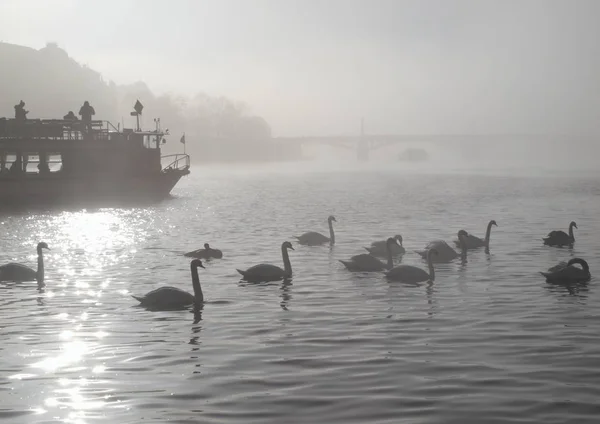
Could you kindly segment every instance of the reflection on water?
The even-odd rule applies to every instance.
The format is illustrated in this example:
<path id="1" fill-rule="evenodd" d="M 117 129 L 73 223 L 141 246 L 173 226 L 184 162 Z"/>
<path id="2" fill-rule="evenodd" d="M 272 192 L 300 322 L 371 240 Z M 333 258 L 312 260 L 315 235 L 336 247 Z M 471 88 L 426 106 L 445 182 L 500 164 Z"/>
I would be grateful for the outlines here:
<path id="1" fill-rule="evenodd" d="M 237 422 L 424 422 L 596 422 L 598 414 L 598 322 L 595 311 L 600 299 L 594 283 L 573 286 L 549 285 L 537 272 L 576 256 L 587 258 L 594 275 L 600 254 L 595 235 L 599 233 L 597 177 L 552 178 L 451 175 L 415 175 L 382 169 L 300 171 L 268 168 L 263 170 L 227 172 L 198 170 L 176 188 L 174 199 L 145 208 L 130 207 L 1 216 L 2 262 L 17 261 L 36 267 L 36 243 L 46 241 L 52 249 L 45 255 L 47 287 L 38 289 L 35 283 L 0 284 L 0 354 L 2 358 L 0 386 L 0 418 L 12 423 Z M 436 281 L 411 285 L 386 281 L 381 274 L 350 273 L 337 261 L 361 252 L 372 241 L 401 233 L 408 252 L 400 262 L 428 268 L 414 251 L 434 239 L 453 240 L 459 227 L 482 237 L 489 219 L 497 219 L 489 251 L 477 250 L 448 264 L 436 264 Z M 192 291 L 188 259 L 181 254 L 207 243 L 224 251 L 223 260 L 206 261 L 200 277 L 207 303 L 195 310 L 153 312 L 139 307 L 130 294 L 142 294 L 165 284 Z M 325 231 L 327 215 L 336 215 L 336 246 L 298 247 L 290 255 L 295 277 L 290 281 L 262 284 L 241 283 L 235 269 L 262 262 L 281 265 L 280 244 L 307 230 Z M 573 249 L 543 247 L 540 239 L 552 229 L 562 229 L 574 218 L 580 226 Z"/>

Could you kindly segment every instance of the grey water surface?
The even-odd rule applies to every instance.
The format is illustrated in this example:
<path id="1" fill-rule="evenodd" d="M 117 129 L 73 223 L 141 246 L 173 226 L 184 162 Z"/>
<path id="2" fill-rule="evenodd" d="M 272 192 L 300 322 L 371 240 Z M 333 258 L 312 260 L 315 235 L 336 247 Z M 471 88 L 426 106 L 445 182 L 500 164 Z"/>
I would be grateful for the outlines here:
<path id="1" fill-rule="evenodd" d="M 129 207 L 0 216 L 1 262 L 19 261 L 36 267 L 35 243 L 45 240 L 52 249 L 45 255 L 47 288 L 39 293 L 34 283 L 0 284 L 0 420 L 13 423 L 441 423 L 596 423 L 600 418 L 600 295 L 595 278 L 586 286 L 570 288 L 548 285 L 537 272 L 575 256 L 588 260 L 593 275 L 600 272 L 600 176 L 593 174 L 454 172 L 410 172 L 372 166 L 332 170 L 316 167 L 286 164 L 230 170 L 197 167 L 173 189 L 173 198 L 151 207 Z M 461 227 L 481 237 L 490 218 L 500 225 L 492 230 L 491 252 L 470 251 L 467 261 L 437 265 L 435 283 L 412 285 L 389 282 L 379 273 L 350 274 L 339 261 L 361 252 L 370 242 L 401 233 L 408 252 L 401 262 L 427 267 L 414 251 L 434 239 L 454 240 Z M 188 311 L 152 312 L 139 307 L 130 294 L 143 294 L 164 284 L 192 291 L 188 259 L 181 255 L 207 242 L 224 251 L 224 259 L 207 262 L 200 276 L 207 302 L 199 314 Z M 281 264 L 280 244 L 289 239 L 297 250 L 289 252 L 295 277 L 290 283 L 242 284 L 236 271 L 264 261 Z M 327 215 L 336 215 L 336 246 L 302 247 L 291 237 L 312 229 L 327 234 Z M 553 229 L 566 230 L 571 219 L 578 223 L 574 249 L 545 247 L 540 239 Z"/>

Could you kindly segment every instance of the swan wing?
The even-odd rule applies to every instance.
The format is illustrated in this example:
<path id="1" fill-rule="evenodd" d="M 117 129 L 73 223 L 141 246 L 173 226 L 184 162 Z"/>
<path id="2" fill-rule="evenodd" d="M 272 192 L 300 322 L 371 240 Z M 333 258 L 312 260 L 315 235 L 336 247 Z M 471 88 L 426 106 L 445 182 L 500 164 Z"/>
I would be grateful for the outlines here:
<path id="1" fill-rule="evenodd" d="M 542 240 L 544 240 L 544 244 L 549 245 L 569 245 L 572 241 L 568 234 L 561 230 L 557 230 L 549 233 L 547 237 Z"/>
<path id="2" fill-rule="evenodd" d="M 304 245 L 315 245 L 322 244 L 326 243 L 330 241 L 329 237 L 327 237 L 320 233 L 316 232 L 308 232 L 296 237 L 299 244 Z"/>
<path id="3" fill-rule="evenodd" d="M 470 234 L 466 237 L 467 249 L 473 249 L 486 246 L 485 245 L 485 241 L 482 239 L 476 236 Z M 454 240 L 454 243 L 457 248 L 462 248 L 462 246 L 460 240 Z"/>
<path id="4" fill-rule="evenodd" d="M 371 254 L 378 257 L 387 257 L 387 243 L 381 245 L 379 244 L 376 246 L 365 247 L 366 250 Z M 405 248 L 397 244 L 391 244 L 391 251 L 392 255 L 401 255 L 406 252 Z"/>
<path id="5" fill-rule="evenodd" d="M 386 273 L 386 277 L 393 280 L 414 283 L 418 282 L 427 281 L 431 278 L 428 273 L 422 269 L 414 266 L 406 265 L 398 265 Z"/>
<path id="6" fill-rule="evenodd" d="M 243 275 L 244 279 L 256 281 L 271 281 L 281 279 L 285 277 L 285 270 L 280 267 L 270 264 L 258 264 L 244 271 L 237 270 Z"/>
<path id="7" fill-rule="evenodd" d="M 37 277 L 37 271 L 29 267 L 19 263 L 10 263 L 0 267 L 0 281 L 24 282 L 27 281 L 36 281 Z"/>
<path id="8" fill-rule="evenodd" d="M 416 252 L 419 254 L 425 259 L 427 258 L 427 252 L 431 249 L 435 249 L 438 251 L 438 255 L 435 255 L 432 259 L 433 262 L 448 262 L 456 258 L 460 255 L 443 240 L 434 240 L 427 245 L 426 250 Z"/>
<path id="9" fill-rule="evenodd" d="M 164 286 L 147 293 L 147 294 L 142 297 L 138 297 L 134 296 L 142 305 L 146 306 L 163 307 L 167 308 L 174 307 L 181 307 L 193 304 L 195 299 L 193 295 L 176 287 L 168 286 Z"/>
<path id="10" fill-rule="evenodd" d="M 542 273 L 546 278 L 547 282 L 558 283 L 577 283 L 589 281 L 591 275 L 587 272 L 580 268 L 573 266 L 569 266 L 558 270 L 554 272 Z"/>
<path id="11" fill-rule="evenodd" d="M 353 270 L 366 271 L 364 272 L 377 271 L 387 269 L 386 265 L 378 259 L 368 254 L 359 254 L 351 257 L 350 261 L 351 265 L 348 266 L 347 262 L 342 262 L 348 269 L 352 268 Z"/>
<path id="12" fill-rule="evenodd" d="M 188 252 L 183 255 L 186 257 L 190 257 L 202 259 L 206 259 L 210 256 L 206 250 L 202 248 L 194 251 Z"/>

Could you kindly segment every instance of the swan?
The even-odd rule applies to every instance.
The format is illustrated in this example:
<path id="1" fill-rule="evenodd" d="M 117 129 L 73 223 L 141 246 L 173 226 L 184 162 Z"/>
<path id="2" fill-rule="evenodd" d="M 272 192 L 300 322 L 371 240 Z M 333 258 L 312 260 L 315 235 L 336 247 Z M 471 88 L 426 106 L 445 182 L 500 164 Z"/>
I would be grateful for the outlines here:
<path id="1" fill-rule="evenodd" d="M 387 240 L 380 240 L 372 243 L 370 247 L 364 247 L 372 256 L 387 257 Z M 401 235 L 395 235 L 394 238 L 397 242 L 390 246 L 392 255 L 403 255 L 406 251 L 402 245 L 403 239 Z"/>
<path id="2" fill-rule="evenodd" d="M 434 281 L 435 277 L 435 273 L 433 263 L 433 258 L 438 255 L 438 251 L 434 247 L 427 252 L 427 260 L 429 269 L 429 273 L 420 268 L 409 265 L 399 265 L 393 268 L 385 274 L 388 279 L 408 283 L 416 283 L 426 281 Z"/>
<path id="3" fill-rule="evenodd" d="M 487 226 L 485 240 L 471 234 L 467 234 L 466 241 L 467 249 L 474 249 L 482 247 L 489 247 L 490 236 L 491 232 L 492 226 L 497 226 L 496 220 L 490 220 Z M 456 239 L 454 242 L 457 247 L 462 248 L 461 241 Z"/>
<path id="4" fill-rule="evenodd" d="M 169 286 L 164 286 L 149 292 L 143 296 L 140 297 L 132 295 L 132 297 L 139 301 L 141 306 L 149 307 L 153 309 L 179 309 L 194 304 L 198 305 L 205 301 L 198 276 L 198 267 L 204 268 L 201 259 L 195 259 L 191 261 L 190 265 L 194 295 L 175 287 Z"/>
<path id="5" fill-rule="evenodd" d="M 198 249 L 194 251 L 188 252 L 183 255 L 186 257 L 192 257 L 202 259 L 208 259 L 215 258 L 219 259 L 223 257 L 223 254 L 221 250 L 211 248 L 208 243 L 204 243 L 204 249 Z"/>
<path id="6" fill-rule="evenodd" d="M 437 253 L 432 260 L 437 263 L 445 262 L 449 262 L 455 259 L 461 255 L 457 252 L 444 241 L 442 240 L 436 240 L 431 242 L 426 246 L 425 250 L 419 251 L 414 251 L 417 253 L 424 259 L 428 259 L 428 253 L 431 249 L 435 249 Z M 466 254 L 466 238 L 468 234 L 465 230 L 459 230 L 458 233 L 458 237 L 462 244 L 462 253 L 464 257 Z"/>
<path id="7" fill-rule="evenodd" d="M 388 259 L 387 260 L 387 264 L 369 254 L 361 254 L 351 257 L 349 261 L 339 260 L 349 271 L 370 272 L 388 270 L 393 268 L 393 262 L 391 250 L 392 245 L 397 245 L 397 242 L 395 238 L 388 238 L 386 242 Z"/>
<path id="8" fill-rule="evenodd" d="M 545 277 L 547 282 L 554 283 L 581 283 L 589 281 L 591 278 L 588 263 L 584 260 L 580 258 L 574 258 L 569 261 L 565 267 L 561 267 L 562 263 L 552 268 L 547 272 L 539 272 Z M 582 268 L 575 267 L 574 264 L 580 264 Z"/>
<path id="9" fill-rule="evenodd" d="M 20 263 L 11 263 L 1 266 L 0 267 L 0 281 L 22 282 L 29 281 L 36 281 L 40 284 L 43 284 L 45 275 L 42 249 L 50 250 L 46 242 L 41 242 L 37 244 L 38 264 L 37 271 Z"/>
<path id="10" fill-rule="evenodd" d="M 288 249 L 294 250 L 293 246 L 288 240 L 281 244 L 281 249 L 284 265 L 284 269 L 274 265 L 268 264 L 259 264 L 251 267 L 244 271 L 237 268 L 237 270 L 242 276 L 242 280 L 250 282 L 263 282 L 276 281 L 291 278 L 292 274 L 292 269 L 288 253 Z"/>
<path id="11" fill-rule="evenodd" d="M 573 228 L 578 228 L 576 223 L 573 220 L 569 225 L 569 234 L 568 234 L 561 230 L 553 231 L 550 232 L 547 237 L 543 239 L 544 245 L 561 247 L 567 245 L 572 245 L 575 241 L 573 232 Z"/>
<path id="12" fill-rule="evenodd" d="M 331 236 L 327 237 L 317 232 L 307 232 L 299 236 L 294 236 L 298 241 L 299 245 L 315 246 L 324 244 L 328 242 L 332 245 L 336 244 L 335 243 L 335 236 L 333 228 L 332 222 L 337 222 L 335 216 L 329 216 L 328 218 L 329 232 Z"/>

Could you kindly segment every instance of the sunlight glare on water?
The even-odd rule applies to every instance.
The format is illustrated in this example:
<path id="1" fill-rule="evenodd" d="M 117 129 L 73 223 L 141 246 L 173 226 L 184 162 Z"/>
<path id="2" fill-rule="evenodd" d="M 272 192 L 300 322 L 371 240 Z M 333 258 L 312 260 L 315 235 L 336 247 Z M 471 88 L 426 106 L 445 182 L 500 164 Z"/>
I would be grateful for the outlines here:
<path id="1" fill-rule="evenodd" d="M 547 284 L 537 272 L 575 256 L 588 260 L 594 276 L 600 257 L 596 234 L 600 233 L 598 175 L 557 176 L 454 172 L 409 172 L 372 166 L 332 169 L 309 165 L 197 169 L 173 190 L 174 198 L 150 207 L 113 208 L 0 216 L 3 244 L 0 259 L 36 266 L 35 244 L 44 240 L 52 250 L 45 252 L 46 288 L 38 290 L 35 283 L 0 283 L 0 357 L 0 419 L 13 423 L 137 423 L 141 422 L 216 423 L 331 423 L 596 422 L 600 413 L 597 359 L 600 352 L 597 280 L 573 290 Z M 380 273 L 349 273 L 339 261 L 364 251 L 363 246 L 400 232 L 407 252 L 401 263 L 427 267 L 414 252 L 436 238 L 452 242 L 461 227 L 481 237 L 490 218 L 499 222 L 492 232 L 490 253 L 471 251 L 466 261 L 437 265 L 434 283 L 411 285 L 387 282 Z M 139 307 L 130 294 L 140 295 L 166 284 L 192 292 L 188 258 L 182 255 L 207 243 L 224 251 L 224 259 L 206 261 L 200 276 L 207 302 L 197 315 L 189 311 L 152 312 Z M 262 261 L 282 265 L 280 245 L 290 239 L 296 248 L 290 255 L 295 277 L 290 283 L 241 284 L 236 268 L 245 269 Z M 295 244 L 293 236 L 312 230 L 327 234 L 327 215 L 335 214 L 336 246 L 306 247 Z M 544 247 L 540 239 L 553 229 L 565 229 L 572 219 L 578 224 L 574 249 Z"/>

